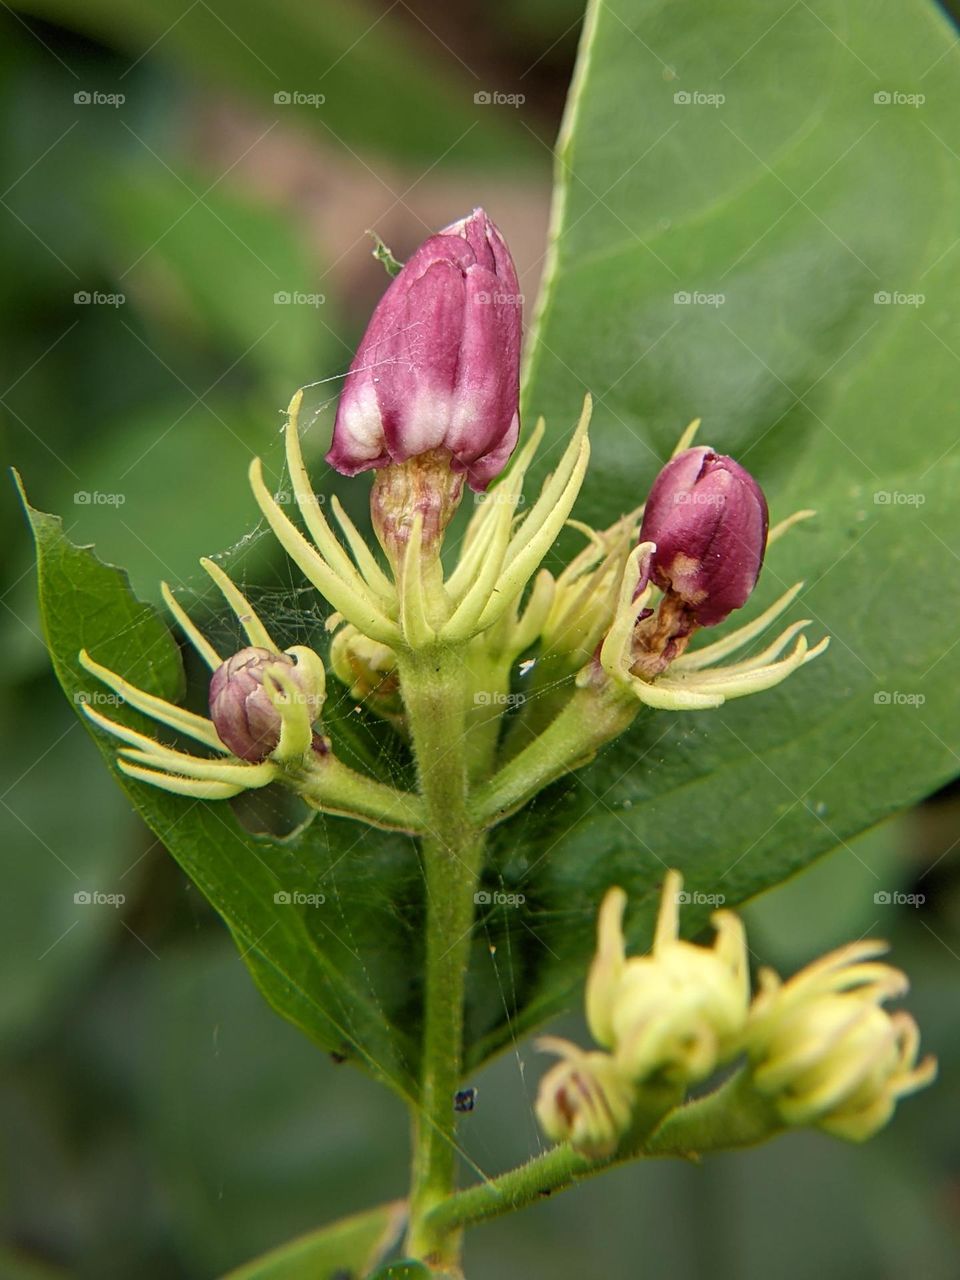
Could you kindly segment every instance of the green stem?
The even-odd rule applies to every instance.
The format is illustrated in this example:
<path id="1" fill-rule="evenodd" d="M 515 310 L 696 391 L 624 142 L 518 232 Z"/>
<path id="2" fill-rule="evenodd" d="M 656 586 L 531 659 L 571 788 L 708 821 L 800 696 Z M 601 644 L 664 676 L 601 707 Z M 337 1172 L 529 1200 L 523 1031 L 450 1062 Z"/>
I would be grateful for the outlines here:
<path id="1" fill-rule="evenodd" d="M 385 829 L 400 830 L 416 834 L 425 830 L 425 811 L 419 796 L 397 790 L 351 769 L 332 755 L 320 756 L 315 754 L 307 768 L 296 773 L 296 787 L 303 799 L 313 807 L 327 813 L 354 818 Z"/>
<path id="2" fill-rule="evenodd" d="M 756 1090 L 749 1070 L 742 1068 L 731 1076 L 716 1090 L 672 1111 L 654 1133 L 646 1145 L 645 1154 L 652 1156 L 680 1156 L 690 1158 L 719 1151 L 751 1147 L 780 1133 L 785 1127 L 771 1100 Z"/>
<path id="3" fill-rule="evenodd" d="M 551 782 L 590 761 L 600 747 L 625 731 L 639 712 L 640 704 L 632 696 L 609 684 L 578 689 L 558 716 L 540 736 L 515 756 L 484 786 L 478 789 L 470 804 L 477 824 L 488 827 L 501 821 L 519 808 Z"/>
<path id="4" fill-rule="evenodd" d="M 486 633 L 465 647 L 464 656 L 469 670 L 471 683 L 470 704 L 467 712 L 466 763 L 469 783 L 487 779 L 493 771 L 498 742 L 504 716 L 509 704 L 510 676 L 510 660 L 491 650 Z"/>
<path id="5" fill-rule="evenodd" d="M 465 985 L 470 954 L 475 892 L 482 861 L 483 835 L 471 820 L 467 809 L 466 712 L 470 683 L 461 655 L 438 649 L 398 655 L 400 679 L 417 766 L 426 832 L 422 843 L 427 899 L 424 1017 L 420 1099 L 415 1128 L 408 1251 L 439 1270 L 459 1267 L 460 1232 L 438 1229 L 428 1222 L 428 1213 L 454 1190 L 456 1171 L 456 1130 L 453 1097 L 461 1082 Z"/>
<path id="6" fill-rule="evenodd" d="M 672 1157 L 693 1158 L 721 1150 L 750 1146 L 778 1134 L 784 1127 L 769 1102 L 754 1090 L 748 1071 L 742 1069 L 711 1094 L 669 1112 L 663 1122 L 650 1133 L 630 1136 L 613 1156 L 600 1160 L 589 1160 L 564 1144 L 496 1178 L 447 1198 L 432 1211 L 428 1220 L 439 1231 L 459 1230 L 487 1221 L 526 1206 L 607 1169 L 639 1157 Z"/>

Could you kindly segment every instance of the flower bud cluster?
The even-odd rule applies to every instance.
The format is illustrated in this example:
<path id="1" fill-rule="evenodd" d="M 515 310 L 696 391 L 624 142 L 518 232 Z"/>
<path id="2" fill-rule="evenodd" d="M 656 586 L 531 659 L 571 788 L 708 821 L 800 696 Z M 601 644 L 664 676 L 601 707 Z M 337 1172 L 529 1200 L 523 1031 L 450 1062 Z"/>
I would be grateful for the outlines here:
<path id="1" fill-rule="evenodd" d="M 759 653 L 732 663 L 722 661 L 757 638 L 796 597 L 797 586 L 752 621 L 708 645 L 690 644 L 700 630 L 718 625 L 747 601 L 758 578 L 768 539 L 766 501 L 757 483 L 735 460 L 692 442 L 698 423 L 691 423 L 644 505 L 599 532 L 570 519 L 589 463 L 591 397 L 534 501 L 522 489 L 546 429 L 541 419 L 518 450 L 521 299 L 515 266 L 503 235 L 480 208 L 426 240 L 387 286 L 345 377 L 327 461 L 347 476 L 373 470 L 369 510 L 379 546 L 370 545 L 336 497 L 319 503 L 300 448 L 301 389 L 291 399 L 284 435 L 286 460 L 297 511 L 285 510 L 268 488 L 259 458 L 250 464 L 250 487 L 268 525 L 297 567 L 328 604 L 337 628 L 329 661 L 355 697 L 404 735 L 409 731 L 414 682 L 441 658 L 464 674 L 454 696 L 461 704 L 466 771 L 480 824 L 498 821 L 552 779 L 577 768 L 631 723 L 641 703 L 667 710 L 703 709 L 773 686 L 822 651 L 826 642 L 808 649 L 802 621 L 792 624 Z M 157 702 L 139 690 L 141 708 L 229 759 L 219 762 L 175 752 L 100 724 L 126 742 L 121 765 L 141 781 L 214 800 L 280 779 L 315 795 L 316 759 L 330 745 L 313 728 L 324 698 L 323 665 L 311 648 L 280 651 L 244 597 L 215 564 L 204 562 L 246 631 L 248 647 L 224 661 L 167 593 L 167 604 L 212 671 L 208 720 Z M 680 943 L 656 961 L 660 1004 L 685 985 L 685 966 L 717 963 Z M 726 1032 L 706 1017 L 676 1073 L 725 1051 Z M 636 1080 L 672 1033 L 664 1021 L 620 1055 Z M 484 492 L 462 534 L 457 561 L 440 553 L 466 486 Z M 588 537 L 587 546 L 556 574 L 542 566 L 568 522 Z M 343 786 L 329 806 L 335 812 L 348 784 L 363 813 L 371 792 L 328 762 L 324 774 L 329 801 L 335 772 Z M 634 1003 L 652 999 L 638 963 L 623 976 Z M 93 662 L 88 669 L 118 690 L 122 681 Z M 512 689 L 533 667 L 527 690 L 519 701 Z M 718 925 L 726 949 L 733 926 L 722 915 Z M 395 805 L 380 795 L 392 825 Z"/>
<path id="2" fill-rule="evenodd" d="M 745 1056 L 749 1086 L 769 1100 L 784 1125 L 814 1125 L 835 1136 L 857 1141 L 870 1137 L 890 1119 L 897 1100 L 931 1082 L 937 1067 L 931 1057 L 917 1064 L 919 1033 L 909 1014 L 884 1010 L 883 1001 L 905 993 L 908 981 L 900 971 L 872 959 L 884 950 L 884 944 L 861 942 L 826 955 L 784 984 L 769 970 L 761 971 L 758 991 L 751 1003 L 745 935 L 736 915 L 722 910 L 712 916 L 717 936 L 711 947 L 680 940 L 678 904 L 683 898 L 679 873 L 672 871 L 666 876 L 652 950 L 647 956 L 627 957 L 621 925 L 627 896 L 618 887 L 608 891 L 598 917 L 598 945 L 586 985 L 586 1014 L 591 1033 L 605 1052 L 587 1052 L 553 1037 L 540 1043 L 562 1059 L 541 1081 L 536 1111 L 545 1133 L 555 1141 L 566 1141 L 587 1158 L 611 1155 L 629 1129 L 644 1094 L 670 1084 L 682 1090 L 704 1080 L 736 1057 Z"/>

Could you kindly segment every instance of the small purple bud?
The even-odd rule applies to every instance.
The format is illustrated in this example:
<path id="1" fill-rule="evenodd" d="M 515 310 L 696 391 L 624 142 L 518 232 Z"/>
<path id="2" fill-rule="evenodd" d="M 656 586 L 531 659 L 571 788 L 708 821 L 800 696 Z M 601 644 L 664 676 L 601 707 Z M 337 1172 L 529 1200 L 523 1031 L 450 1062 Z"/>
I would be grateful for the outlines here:
<path id="1" fill-rule="evenodd" d="M 752 476 L 733 459 L 703 446 L 683 451 L 662 469 L 653 485 L 644 511 L 640 539 L 657 543 L 650 571 L 653 582 L 685 609 L 692 626 L 715 626 L 747 601 L 757 581 L 763 561 L 768 527 L 768 508 L 762 491 Z"/>
<path id="2" fill-rule="evenodd" d="M 483 490 L 504 467 L 516 444 L 519 428 L 519 373 L 522 303 L 516 269 L 501 233 L 483 210 L 479 209 L 425 241 L 390 284 L 375 310 L 343 385 L 327 462 L 346 476 L 404 461 L 434 450 L 448 450 L 452 470 L 465 474 L 472 489 Z"/>
<path id="3" fill-rule="evenodd" d="M 311 709 L 313 719 L 322 705 L 322 698 L 317 698 L 310 677 L 303 675 L 296 662 L 287 654 L 276 654 L 260 647 L 247 647 L 236 653 L 213 672 L 209 687 L 209 707 L 211 720 L 221 741 L 239 758 L 254 763 L 260 763 L 275 750 L 280 740 L 281 718 L 263 685 L 264 674 L 281 667 L 286 668 L 301 690 Z"/>

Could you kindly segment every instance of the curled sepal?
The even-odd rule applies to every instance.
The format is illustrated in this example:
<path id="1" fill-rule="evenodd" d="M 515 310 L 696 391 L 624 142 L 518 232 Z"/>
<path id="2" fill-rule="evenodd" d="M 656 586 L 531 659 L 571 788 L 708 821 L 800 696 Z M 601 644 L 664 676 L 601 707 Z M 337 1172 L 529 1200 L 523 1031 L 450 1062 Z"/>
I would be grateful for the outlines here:
<path id="1" fill-rule="evenodd" d="M 765 649 L 753 657 L 722 666 L 716 664 L 749 644 L 786 610 L 798 594 L 803 584 L 796 584 L 754 620 L 712 644 L 679 653 L 656 670 L 637 662 L 636 629 L 651 619 L 654 588 L 648 577 L 653 552 L 648 542 L 635 549 L 625 565 L 615 619 L 599 651 L 599 666 L 608 678 L 647 705 L 662 710 L 700 710 L 718 707 L 728 700 L 771 688 L 785 680 L 789 675 L 824 652 L 830 641 L 826 636 L 811 648 L 802 632 L 810 620 L 792 623 Z M 577 677 L 581 687 L 597 680 L 597 664 L 590 664 Z M 792 644 L 785 656 L 780 655 Z"/>
<path id="2" fill-rule="evenodd" d="M 254 497 L 277 539 L 308 579 L 342 615 L 366 634 L 387 644 L 396 644 L 400 639 L 400 632 L 395 622 L 384 610 L 382 600 L 358 577 L 344 576 L 305 538 L 284 513 L 264 483 L 261 461 L 256 457 L 250 465 L 249 478 Z"/>
<path id="3" fill-rule="evenodd" d="M 264 686 L 280 719 L 280 732 L 278 742 L 272 753 L 272 758 L 282 765 L 293 765 L 303 760 L 312 747 L 314 736 L 313 725 L 322 704 L 323 694 L 317 695 L 308 691 L 310 675 L 301 676 L 301 672 L 308 672 L 311 666 L 323 672 L 322 663 L 313 652 L 300 646 L 301 651 L 311 656 L 298 661 L 293 670 L 278 664 L 265 673 Z"/>
<path id="4" fill-rule="evenodd" d="M 613 1008 L 625 965 L 625 945 L 622 928 L 622 922 L 628 896 L 620 887 L 613 887 L 606 893 L 598 913 L 596 950 L 588 975 L 585 992 L 586 1018 L 591 1033 L 598 1044 L 610 1049 L 614 1043 Z"/>
<path id="5" fill-rule="evenodd" d="M 885 1125 L 892 1116 L 898 1099 L 928 1085 L 936 1075 L 936 1061 L 930 1055 L 918 1063 L 919 1032 L 913 1019 L 904 1011 L 887 1012 L 882 1003 L 907 992 L 907 976 L 892 966 L 875 959 L 887 949 L 883 942 L 865 941 L 843 947 L 819 959 L 784 984 L 770 968 L 760 971 L 758 992 L 751 1007 L 746 1040 L 754 1086 L 772 1100 L 788 1125 L 814 1125 L 833 1135 L 853 1141 L 865 1141 Z"/>
<path id="6" fill-rule="evenodd" d="M 535 1109 L 539 1123 L 545 1135 L 555 1142 L 569 1142 L 575 1151 L 590 1159 L 603 1159 L 613 1155 L 621 1139 L 630 1127 L 635 1100 L 635 1092 L 630 1082 L 622 1076 L 614 1059 L 607 1053 L 584 1051 L 569 1041 L 553 1037 L 545 1037 L 537 1041 L 537 1048 L 559 1055 L 560 1061 L 541 1079 Z"/>
<path id="7" fill-rule="evenodd" d="M 546 481 L 534 506 L 519 522 L 504 553 L 502 569 L 477 623 L 477 630 L 484 630 L 495 623 L 508 609 L 534 573 L 559 534 L 571 511 L 582 485 L 590 455 L 588 431 L 592 410 L 592 400 L 589 394 L 585 397 L 579 421 L 570 442 L 555 471 Z"/>

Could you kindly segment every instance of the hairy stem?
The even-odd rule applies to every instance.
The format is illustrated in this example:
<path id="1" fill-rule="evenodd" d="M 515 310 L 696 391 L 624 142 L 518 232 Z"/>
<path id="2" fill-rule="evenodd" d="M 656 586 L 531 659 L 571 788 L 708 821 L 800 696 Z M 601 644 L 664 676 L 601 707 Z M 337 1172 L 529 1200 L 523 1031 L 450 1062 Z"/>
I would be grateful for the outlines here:
<path id="1" fill-rule="evenodd" d="M 691 1159 L 717 1151 L 751 1146 L 778 1134 L 784 1127 L 769 1102 L 753 1089 L 748 1071 L 742 1069 L 711 1094 L 669 1112 L 664 1120 L 650 1132 L 633 1132 L 613 1156 L 600 1160 L 587 1159 L 565 1143 L 496 1178 L 453 1195 L 433 1209 L 429 1220 L 438 1230 L 463 1229 L 519 1209 L 603 1171 L 636 1158 L 670 1156 Z"/>
<path id="2" fill-rule="evenodd" d="M 456 1273 L 459 1266 L 460 1230 L 438 1227 L 428 1221 L 429 1211 L 453 1191 L 456 1173 L 456 1132 L 453 1096 L 461 1081 L 465 989 L 474 911 L 474 895 L 482 861 L 483 836 L 470 819 L 467 807 L 466 707 L 469 694 L 469 673 L 460 655 L 443 649 L 398 655 L 401 684 L 416 760 L 426 828 L 422 844 L 427 896 L 427 922 L 424 1012 L 420 1104 L 416 1115 L 408 1251 L 436 1269 Z"/>
<path id="3" fill-rule="evenodd" d="M 419 796 L 399 791 L 351 769 L 333 756 L 314 754 L 307 768 L 297 773 L 297 788 L 307 803 L 323 812 L 354 818 L 385 829 L 406 831 L 417 835 L 425 829 L 425 817 L 422 803 Z"/>
<path id="4" fill-rule="evenodd" d="M 541 735 L 506 763 L 486 785 L 478 789 L 470 804 L 475 820 L 484 827 L 495 825 L 515 811 L 551 782 L 590 761 L 601 746 L 623 733 L 635 718 L 640 705 L 634 698 L 609 685 L 578 689 L 560 713 Z"/>

